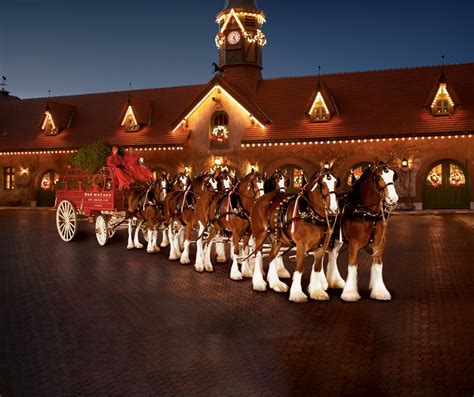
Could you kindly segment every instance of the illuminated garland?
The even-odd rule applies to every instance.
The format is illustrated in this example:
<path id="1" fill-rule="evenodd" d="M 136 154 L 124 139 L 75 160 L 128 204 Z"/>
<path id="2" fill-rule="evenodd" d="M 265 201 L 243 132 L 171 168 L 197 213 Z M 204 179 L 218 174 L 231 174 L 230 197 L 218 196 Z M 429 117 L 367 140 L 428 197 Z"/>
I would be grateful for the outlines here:
<path id="1" fill-rule="evenodd" d="M 215 38 L 215 42 L 218 49 L 219 49 L 224 45 L 225 41 L 225 36 L 224 34 L 219 32 L 216 36 Z"/>
<path id="2" fill-rule="evenodd" d="M 229 133 L 226 127 L 224 126 L 217 126 L 212 130 L 211 135 L 211 141 L 217 143 L 224 144 L 228 142 L 229 137 Z"/>

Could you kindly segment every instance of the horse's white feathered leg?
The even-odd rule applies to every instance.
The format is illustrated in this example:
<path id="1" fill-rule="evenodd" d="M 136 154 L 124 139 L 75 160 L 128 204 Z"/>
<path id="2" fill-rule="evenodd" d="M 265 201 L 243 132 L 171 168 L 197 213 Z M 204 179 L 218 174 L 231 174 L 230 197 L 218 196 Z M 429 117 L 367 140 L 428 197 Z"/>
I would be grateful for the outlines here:
<path id="1" fill-rule="evenodd" d="M 223 263 L 227 261 L 225 249 L 225 246 L 223 242 L 217 242 L 216 244 L 217 262 L 219 263 Z"/>
<path id="2" fill-rule="evenodd" d="M 231 241 L 230 248 L 230 255 L 232 262 L 232 264 L 230 272 L 230 278 L 235 281 L 239 281 L 242 280 L 242 275 L 239 269 L 239 265 L 238 262 L 237 257 L 234 253 L 234 246 L 232 242 Z"/>
<path id="3" fill-rule="evenodd" d="M 247 278 L 251 278 L 253 274 L 253 270 L 249 262 L 249 259 L 245 259 L 242 263 L 242 276 Z M 246 257 L 249 255 L 249 247 L 245 247 L 247 248 L 243 249 L 243 256 Z"/>
<path id="4" fill-rule="evenodd" d="M 328 260 L 327 277 L 329 288 L 335 288 L 340 289 L 344 288 L 345 284 L 344 280 L 341 276 L 338 269 L 337 262 L 339 251 L 343 244 L 343 241 L 335 240 L 333 248 L 329 250 L 328 255 Z"/>
<path id="5" fill-rule="evenodd" d="M 198 239 L 196 242 L 196 258 L 194 266 L 195 270 L 199 272 L 202 272 L 204 268 L 204 260 L 203 243 L 202 238 L 205 228 L 203 224 L 199 220 L 199 224 Z"/>
<path id="6" fill-rule="evenodd" d="M 181 255 L 180 263 L 183 264 L 188 264 L 190 263 L 189 254 L 189 250 L 190 242 L 189 240 L 185 240 L 184 243 L 184 249 Z"/>
<path id="7" fill-rule="evenodd" d="M 357 274 L 358 272 L 357 265 L 348 265 L 348 275 L 341 297 L 344 301 L 348 301 L 348 302 L 361 300 L 361 298 L 358 292 L 358 288 L 357 281 L 358 279 Z"/>
<path id="8" fill-rule="evenodd" d="M 253 289 L 257 291 L 266 291 L 266 283 L 263 277 L 263 265 L 262 252 L 259 250 L 256 255 L 255 266 L 252 279 Z"/>
<path id="9" fill-rule="evenodd" d="M 154 231 L 153 232 L 153 248 L 154 252 L 160 252 L 160 248 L 158 244 L 158 231 L 156 230 Z"/>
<path id="10" fill-rule="evenodd" d="M 206 245 L 204 251 L 205 256 L 204 261 L 204 267 L 206 271 L 211 272 L 213 271 L 213 267 L 211 259 L 211 255 L 213 240 L 210 240 Z"/>
<path id="11" fill-rule="evenodd" d="M 301 282 L 303 273 L 296 271 L 293 274 L 293 279 L 290 290 L 290 295 L 289 299 L 290 301 L 299 303 L 308 301 L 307 300 L 307 296 L 303 293 Z"/>
<path id="12" fill-rule="evenodd" d="M 283 257 L 282 256 L 278 256 L 277 259 L 277 271 L 279 278 L 285 278 L 283 279 L 289 278 L 287 279 L 291 278 L 291 274 L 290 273 L 286 268 L 283 261 Z"/>
<path id="13" fill-rule="evenodd" d="M 277 268 L 279 260 L 279 257 L 275 257 L 270 263 L 268 272 L 267 276 L 267 280 L 271 289 L 272 289 L 276 292 L 287 292 L 288 290 L 288 285 L 284 283 L 279 279 L 278 272 Z"/>
<path id="14" fill-rule="evenodd" d="M 127 249 L 134 249 L 135 247 L 133 241 L 133 230 L 132 219 L 129 219 L 128 224 L 128 240 Z"/>
<path id="15" fill-rule="evenodd" d="M 154 251 L 153 242 L 154 244 L 153 237 L 153 231 L 149 229 L 147 231 L 148 242 L 147 245 L 147 250 L 146 248 L 147 253 L 151 253 L 149 254 L 156 252 Z"/>
<path id="16" fill-rule="evenodd" d="M 325 291 L 324 286 L 322 282 L 322 277 L 325 281 L 324 273 L 323 270 L 320 272 L 316 272 L 313 265 L 310 279 L 310 283 L 308 287 L 308 292 L 310 295 L 311 299 L 322 301 L 329 300 L 329 295 Z M 323 272 L 323 274 L 321 277 L 321 272 Z"/>
<path id="17" fill-rule="evenodd" d="M 171 224 L 168 228 L 169 230 L 169 250 L 170 248 L 169 256 L 169 260 L 175 260 L 179 259 L 179 257 L 176 253 L 175 244 L 175 239 L 173 231 Z"/>
<path id="18" fill-rule="evenodd" d="M 179 246 L 181 251 L 184 251 L 185 247 L 185 229 L 183 226 L 180 230 L 179 237 Z"/>
<path id="19" fill-rule="evenodd" d="M 141 226 L 143 223 L 143 221 L 139 221 L 136 226 L 135 232 L 134 235 L 134 241 L 133 241 L 135 248 L 140 249 L 144 248 L 143 247 L 143 244 L 140 243 L 139 238 L 139 234 Z"/>
<path id="20" fill-rule="evenodd" d="M 372 265 L 371 274 L 371 293 L 370 298 L 378 300 L 391 300 L 391 296 L 384 283 L 382 275 L 383 265 L 382 263 L 375 263 L 375 261 Z"/>
<path id="21" fill-rule="evenodd" d="M 160 246 L 164 248 L 164 247 L 168 247 L 170 243 L 169 242 L 168 231 L 168 227 L 165 227 L 162 232 L 162 241 L 160 245 Z"/>

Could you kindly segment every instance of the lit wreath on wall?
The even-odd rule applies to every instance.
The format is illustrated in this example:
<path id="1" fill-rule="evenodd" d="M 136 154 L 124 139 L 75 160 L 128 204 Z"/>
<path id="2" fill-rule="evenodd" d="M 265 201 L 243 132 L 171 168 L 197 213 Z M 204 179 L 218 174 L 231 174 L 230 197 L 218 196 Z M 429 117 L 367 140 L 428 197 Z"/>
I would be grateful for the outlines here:
<path id="1" fill-rule="evenodd" d="M 224 126 L 215 126 L 211 133 L 211 140 L 214 144 L 218 144 L 223 145 L 227 144 L 229 140 L 229 133 L 228 129 Z"/>

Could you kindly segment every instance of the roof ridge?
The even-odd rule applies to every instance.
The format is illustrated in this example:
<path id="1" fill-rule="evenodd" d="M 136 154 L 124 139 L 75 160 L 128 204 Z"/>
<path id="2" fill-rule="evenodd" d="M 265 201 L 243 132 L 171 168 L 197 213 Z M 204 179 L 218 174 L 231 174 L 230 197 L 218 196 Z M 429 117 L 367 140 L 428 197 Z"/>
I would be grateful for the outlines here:
<path id="1" fill-rule="evenodd" d="M 48 100 L 60 98 L 67 98 L 83 96 L 101 95 L 110 94 L 122 94 L 120 93 L 129 94 L 134 94 L 146 91 L 152 91 L 166 89 L 186 88 L 191 87 L 203 86 L 208 83 L 198 83 L 200 84 L 195 84 L 181 85 L 161 87 L 146 88 L 130 90 L 107 91 L 99 92 L 94 92 L 75 94 L 66 95 L 62 95 L 47 97 L 37 97 L 19 98 L 23 101 L 44 99 Z"/>
<path id="2" fill-rule="evenodd" d="M 440 68 L 440 69 L 448 67 L 455 66 L 474 65 L 474 61 L 469 62 L 464 62 L 448 64 L 427 65 L 423 66 L 411 66 L 395 68 L 378 69 L 355 71 L 337 72 L 318 75 L 312 75 L 290 76 L 285 76 L 270 78 L 266 78 L 262 79 L 263 82 L 268 81 L 288 79 L 311 78 L 315 78 L 327 76 L 348 75 L 352 74 L 379 73 L 389 72 L 396 71 L 415 70 L 420 69 L 433 69 Z"/>

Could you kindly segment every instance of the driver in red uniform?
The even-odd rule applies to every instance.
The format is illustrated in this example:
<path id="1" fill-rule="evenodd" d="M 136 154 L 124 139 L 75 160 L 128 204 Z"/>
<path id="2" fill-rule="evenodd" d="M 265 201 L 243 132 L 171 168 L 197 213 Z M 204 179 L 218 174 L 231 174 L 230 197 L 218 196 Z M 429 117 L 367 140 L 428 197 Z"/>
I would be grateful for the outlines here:
<path id="1" fill-rule="evenodd" d="M 112 153 L 107 159 L 106 165 L 114 169 L 114 172 L 117 179 L 119 189 L 129 189 L 130 184 L 134 182 L 135 178 L 128 173 L 126 169 L 123 157 L 118 154 L 118 148 L 114 146 L 112 149 Z"/>
<path id="2" fill-rule="evenodd" d="M 139 157 L 134 154 L 134 149 L 130 146 L 124 156 L 124 164 L 127 171 L 138 181 L 151 183 L 153 179 L 153 175 L 151 171 L 144 163 L 143 157 Z"/>

